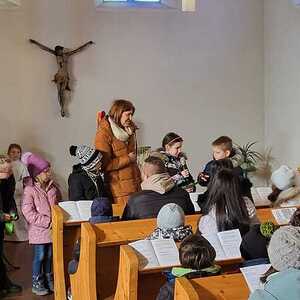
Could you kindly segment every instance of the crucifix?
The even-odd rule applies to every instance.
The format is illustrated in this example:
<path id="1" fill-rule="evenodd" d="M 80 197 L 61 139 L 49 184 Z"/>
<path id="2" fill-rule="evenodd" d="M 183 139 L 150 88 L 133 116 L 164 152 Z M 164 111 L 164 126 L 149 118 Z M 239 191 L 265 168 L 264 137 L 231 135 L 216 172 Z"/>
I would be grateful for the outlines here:
<path id="1" fill-rule="evenodd" d="M 68 60 L 70 56 L 81 51 L 91 44 L 94 44 L 93 41 L 90 41 L 77 48 L 73 50 L 67 50 L 63 47 L 58 45 L 53 49 L 50 48 L 32 39 L 29 39 L 30 43 L 37 45 L 41 49 L 46 51 L 56 56 L 57 66 L 58 64 L 58 70 L 54 77 L 53 82 L 57 85 L 58 98 L 61 111 L 61 116 L 64 117 L 65 115 L 65 111 L 64 107 L 65 101 L 65 91 L 71 91 L 69 83 L 70 79 L 68 71 Z"/>

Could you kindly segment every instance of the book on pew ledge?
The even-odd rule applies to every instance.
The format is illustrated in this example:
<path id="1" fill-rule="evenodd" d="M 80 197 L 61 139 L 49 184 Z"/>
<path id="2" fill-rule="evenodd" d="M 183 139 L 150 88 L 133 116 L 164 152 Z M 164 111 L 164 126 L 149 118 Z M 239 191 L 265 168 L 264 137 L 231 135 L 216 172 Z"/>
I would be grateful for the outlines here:
<path id="1" fill-rule="evenodd" d="M 297 209 L 296 207 L 290 207 L 286 208 L 272 209 L 272 213 L 278 224 L 279 225 L 285 225 L 289 223 L 292 216 Z"/>
<path id="2" fill-rule="evenodd" d="M 214 248 L 216 252 L 216 261 L 234 259 L 241 258 L 240 245 L 242 240 L 239 229 L 234 229 L 216 233 L 204 234 L 203 235 L 210 243 Z"/>
<path id="3" fill-rule="evenodd" d="M 280 207 L 291 207 L 300 206 L 300 195 L 298 195 L 298 196 L 283 202 L 283 203 L 280 204 Z"/>
<path id="4" fill-rule="evenodd" d="M 154 240 L 141 240 L 128 244 L 134 248 L 137 253 L 139 260 L 139 269 L 142 270 L 161 267 L 171 267 L 180 265 L 178 249 L 174 240 L 172 239 L 158 239 Z"/>
<path id="5" fill-rule="evenodd" d="M 66 222 L 84 221 L 88 221 L 91 216 L 91 206 L 93 201 L 83 200 L 79 201 L 67 201 L 59 202 L 59 206 L 64 210 L 64 218 Z"/>
<path id="6" fill-rule="evenodd" d="M 268 197 L 272 192 L 272 188 L 270 187 L 252 187 L 251 189 L 251 193 L 255 206 L 255 207 L 268 206 L 271 204 L 270 199 L 269 201 Z"/>
<path id="7" fill-rule="evenodd" d="M 260 278 L 271 266 L 271 264 L 262 264 L 258 265 L 240 268 L 241 271 L 246 281 L 250 291 L 252 292 L 256 290 L 257 289 L 261 289 L 263 288 L 263 284 L 260 280 Z"/>

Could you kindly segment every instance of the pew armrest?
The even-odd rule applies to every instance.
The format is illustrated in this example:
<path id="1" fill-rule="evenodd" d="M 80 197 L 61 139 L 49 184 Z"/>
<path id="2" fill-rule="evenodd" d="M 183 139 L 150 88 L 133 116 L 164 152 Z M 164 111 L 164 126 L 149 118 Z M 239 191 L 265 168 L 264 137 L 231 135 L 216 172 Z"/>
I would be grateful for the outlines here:
<path id="1" fill-rule="evenodd" d="M 114 300 L 124 300 L 122 299 L 131 300 L 137 300 L 138 288 L 138 266 L 139 268 L 138 258 L 134 250 L 130 246 L 124 245 L 120 247 L 120 254 L 119 267 L 117 287 L 115 295 Z"/>
<path id="2" fill-rule="evenodd" d="M 199 300 L 199 297 L 196 291 L 191 283 L 187 278 L 183 277 L 179 278 L 177 278 L 175 282 L 175 286 L 174 299 L 177 300 Z"/>
<path id="3" fill-rule="evenodd" d="M 52 231 L 53 253 L 53 262 L 54 284 L 54 288 L 55 286 L 54 292 L 55 300 L 66 300 L 65 274 L 64 271 L 64 261 L 63 242 L 64 244 L 63 235 L 63 229 L 64 223 L 63 225 L 64 218 L 62 209 L 57 205 L 52 206 Z"/>
<path id="4" fill-rule="evenodd" d="M 80 258 L 77 270 L 75 274 L 70 275 L 72 298 L 74 300 L 81 300 L 86 299 L 93 300 L 97 300 L 96 279 L 96 234 L 91 224 L 89 223 L 83 223 L 81 226 L 81 237 L 80 254 Z"/>

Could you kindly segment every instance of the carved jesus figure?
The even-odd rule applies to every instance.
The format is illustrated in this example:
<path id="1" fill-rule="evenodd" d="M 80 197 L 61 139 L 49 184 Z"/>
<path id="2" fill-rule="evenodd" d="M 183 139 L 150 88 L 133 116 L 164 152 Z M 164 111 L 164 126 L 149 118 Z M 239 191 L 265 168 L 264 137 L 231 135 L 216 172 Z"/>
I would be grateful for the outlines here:
<path id="1" fill-rule="evenodd" d="M 67 50 L 63 47 L 59 45 L 55 46 L 54 50 L 32 39 L 28 40 L 40 48 L 56 56 L 57 66 L 58 64 L 58 70 L 54 77 L 53 81 L 56 84 L 58 93 L 58 98 L 61 111 L 61 116 L 64 117 L 65 115 L 64 105 L 65 103 L 65 91 L 71 91 L 69 84 L 70 79 L 68 71 L 68 60 L 70 56 L 81 51 L 89 45 L 94 44 L 93 41 L 90 41 L 81 46 L 76 49 L 72 50 Z"/>

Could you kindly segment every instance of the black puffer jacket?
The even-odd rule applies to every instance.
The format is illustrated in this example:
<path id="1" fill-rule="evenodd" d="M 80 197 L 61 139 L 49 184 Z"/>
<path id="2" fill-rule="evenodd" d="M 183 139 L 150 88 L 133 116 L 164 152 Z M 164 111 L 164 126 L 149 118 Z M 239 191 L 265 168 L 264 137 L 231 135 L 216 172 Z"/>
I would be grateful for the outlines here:
<path id="1" fill-rule="evenodd" d="M 131 195 L 126 205 L 124 210 L 122 220 L 129 220 L 151 218 L 156 218 L 161 208 L 165 205 L 169 203 L 174 203 L 180 206 L 183 210 L 186 215 L 195 213 L 194 207 L 187 192 L 179 187 L 175 186 L 174 188 L 164 194 L 160 194 L 154 191 L 150 190 L 144 190 L 135 194 Z"/>
<path id="2" fill-rule="evenodd" d="M 268 258 L 267 246 L 268 246 L 270 239 L 262 235 L 260 231 L 260 224 L 256 224 L 252 226 L 251 226 L 248 232 L 242 237 L 242 241 L 240 247 L 240 249 L 242 256 L 245 260 L 249 260 L 261 258 Z"/>
<path id="3" fill-rule="evenodd" d="M 4 227 L 4 223 L 3 214 L 6 213 L 6 214 L 17 213 L 16 205 L 14 200 L 15 182 L 14 176 L 13 175 L 6 179 L 1 179 L 0 182 L 0 293 L 9 283 L 6 273 L 6 268 L 4 264 L 2 259 L 3 253 Z"/>
<path id="4" fill-rule="evenodd" d="M 17 213 L 16 205 L 15 202 L 14 198 L 15 184 L 15 180 L 13 175 L 11 175 L 8 179 L 4 179 L 0 180 L 0 222 L 3 222 L 2 217 L 3 213 L 9 214 L 12 213 Z"/>
<path id="5" fill-rule="evenodd" d="M 96 198 L 103 197 L 107 197 L 111 200 L 108 190 L 103 181 L 102 177 L 99 175 L 95 182 L 89 177 L 86 171 L 82 168 L 80 164 L 78 164 L 73 166 L 73 171 L 70 175 L 68 179 L 69 191 L 69 200 L 73 201 L 84 200 L 92 200 Z"/>

